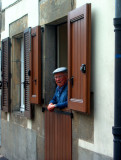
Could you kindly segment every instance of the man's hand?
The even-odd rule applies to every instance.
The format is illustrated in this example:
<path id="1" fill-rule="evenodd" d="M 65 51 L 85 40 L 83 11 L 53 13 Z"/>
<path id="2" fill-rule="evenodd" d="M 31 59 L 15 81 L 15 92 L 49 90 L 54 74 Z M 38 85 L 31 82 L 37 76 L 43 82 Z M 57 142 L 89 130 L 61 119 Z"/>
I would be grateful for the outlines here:
<path id="1" fill-rule="evenodd" d="M 49 111 L 53 111 L 55 107 L 55 104 L 50 103 L 47 107 L 47 108 Z"/>

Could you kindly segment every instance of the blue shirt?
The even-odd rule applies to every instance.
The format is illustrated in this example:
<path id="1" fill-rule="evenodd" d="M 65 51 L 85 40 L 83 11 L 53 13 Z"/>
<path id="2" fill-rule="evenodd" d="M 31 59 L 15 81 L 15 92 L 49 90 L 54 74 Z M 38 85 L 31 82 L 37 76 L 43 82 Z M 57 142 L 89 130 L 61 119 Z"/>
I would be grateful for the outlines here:
<path id="1" fill-rule="evenodd" d="M 56 104 L 55 108 L 56 107 L 61 108 L 61 109 L 67 107 L 68 102 L 67 101 L 68 88 L 67 83 L 65 85 L 61 87 L 57 86 L 56 89 L 54 96 L 50 102 L 51 103 Z"/>

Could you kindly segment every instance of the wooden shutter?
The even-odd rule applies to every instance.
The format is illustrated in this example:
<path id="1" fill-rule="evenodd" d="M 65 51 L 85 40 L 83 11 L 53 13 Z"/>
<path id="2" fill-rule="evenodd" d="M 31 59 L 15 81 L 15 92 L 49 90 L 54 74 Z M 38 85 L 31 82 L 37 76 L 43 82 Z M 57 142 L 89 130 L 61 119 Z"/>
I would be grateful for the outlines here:
<path id="1" fill-rule="evenodd" d="M 91 4 L 87 4 L 83 6 L 70 12 L 69 11 L 68 18 L 68 79 L 69 77 L 68 85 L 68 104 L 69 108 L 74 110 L 83 112 L 88 113 L 90 112 L 90 61 L 91 41 Z"/>
<path id="2" fill-rule="evenodd" d="M 34 104 L 40 104 L 41 102 L 41 27 L 39 26 L 32 28 L 31 35 L 31 44 L 30 61 L 30 71 L 31 69 L 30 78 L 30 102 Z"/>
<path id="3" fill-rule="evenodd" d="M 56 112 L 58 113 L 53 112 L 45 111 L 45 160 L 71 160 L 72 158 L 72 121 L 70 115 L 66 115 L 62 113 Z"/>
<path id="4" fill-rule="evenodd" d="M 9 37 L 3 40 L 2 41 L 2 107 L 1 107 L 4 112 L 10 112 L 10 39 Z"/>
<path id="5" fill-rule="evenodd" d="M 24 33 L 24 68 L 25 72 L 24 74 L 25 78 L 24 76 L 25 80 L 24 82 L 25 94 L 25 116 L 29 118 L 31 118 L 32 114 L 31 110 L 30 97 L 30 76 L 29 78 L 30 74 L 30 58 L 31 42 L 31 28 L 29 28 L 25 30 Z"/>

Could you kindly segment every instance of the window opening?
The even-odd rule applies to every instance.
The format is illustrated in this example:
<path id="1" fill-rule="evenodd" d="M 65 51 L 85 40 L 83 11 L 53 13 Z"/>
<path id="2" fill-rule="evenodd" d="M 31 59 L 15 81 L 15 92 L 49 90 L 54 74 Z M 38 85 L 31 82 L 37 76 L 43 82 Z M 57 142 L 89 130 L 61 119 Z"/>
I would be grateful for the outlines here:
<path id="1" fill-rule="evenodd" d="M 67 67 L 67 23 L 62 24 L 57 26 L 57 67 L 64 67 L 62 66 Z"/>
<path id="2" fill-rule="evenodd" d="M 25 108 L 24 99 L 24 42 L 22 37 L 21 42 L 21 102 L 20 111 L 24 112 Z"/>

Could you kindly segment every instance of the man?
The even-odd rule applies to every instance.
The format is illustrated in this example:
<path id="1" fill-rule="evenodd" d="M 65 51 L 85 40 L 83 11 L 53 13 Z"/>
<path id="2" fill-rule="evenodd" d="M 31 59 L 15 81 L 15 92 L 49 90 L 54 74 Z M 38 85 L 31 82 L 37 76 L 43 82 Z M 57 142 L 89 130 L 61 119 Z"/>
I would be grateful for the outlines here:
<path id="1" fill-rule="evenodd" d="M 60 109 L 67 107 L 67 93 L 68 95 L 67 91 L 68 93 L 67 78 L 68 78 L 67 73 L 67 68 L 65 67 L 60 67 L 53 71 L 55 81 L 57 85 L 56 90 L 54 96 L 50 102 L 47 108 L 50 112 L 51 111 L 55 109 L 53 108 L 62 108 Z"/>

